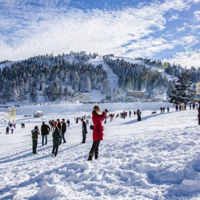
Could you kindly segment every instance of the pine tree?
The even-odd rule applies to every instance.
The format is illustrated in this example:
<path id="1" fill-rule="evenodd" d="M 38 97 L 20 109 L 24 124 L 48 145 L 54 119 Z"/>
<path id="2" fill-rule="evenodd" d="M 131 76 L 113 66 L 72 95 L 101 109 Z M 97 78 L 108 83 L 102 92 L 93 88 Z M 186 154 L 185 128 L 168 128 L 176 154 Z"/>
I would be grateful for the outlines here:
<path id="1" fill-rule="evenodd" d="M 182 75 L 178 75 L 179 80 L 177 82 L 175 85 L 175 86 L 174 90 L 172 90 L 170 95 L 169 96 L 170 99 L 169 102 L 172 103 L 178 104 L 185 103 L 189 102 L 193 100 L 193 96 L 195 95 L 195 92 L 191 87 L 192 84 L 190 80 L 191 78 L 191 74 L 186 72 L 185 71 Z"/>
<path id="2" fill-rule="evenodd" d="M 38 95 L 37 97 L 37 92 L 35 88 L 36 87 L 32 87 L 31 91 L 30 92 L 30 102 L 35 103 L 37 103 Z"/>
<path id="3" fill-rule="evenodd" d="M 60 102 L 61 100 L 63 95 L 62 88 L 60 85 L 58 92 L 58 98 Z"/>
<path id="4" fill-rule="evenodd" d="M 85 80 L 85 90 L 86 92 L 90 92 L 91 90 L 91 80 L 89 76 L 87 76 Z"/>
<path id="5" fill-rule="evenodd" d="M 68 94 L 68 90 L 67 86 L 64 88 L 63 95 L 65 99 L 66 101 L 67 99 Z"/>
<path id="6" fill-rule="evenodd" d="M 75 71 L 74 76 L 72 83 L 72 87 L 75 91 L 79 91 L 79 87 L 80 79 L 77 71 Z"/>

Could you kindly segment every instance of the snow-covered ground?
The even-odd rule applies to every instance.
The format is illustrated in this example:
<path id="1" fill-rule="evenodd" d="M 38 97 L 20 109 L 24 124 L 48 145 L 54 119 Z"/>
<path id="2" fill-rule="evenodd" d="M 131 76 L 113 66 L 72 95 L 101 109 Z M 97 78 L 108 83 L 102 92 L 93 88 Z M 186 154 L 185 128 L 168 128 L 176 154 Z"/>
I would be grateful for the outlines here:
<path id="1" fill-rule="evenodd" d="M 86 200 L 99 199 L 121 199 L 125 200 L 136 199 L 153 199 L 157 200 L 172 199 L 200 199 L 200 151 L 199 126 L 197 124 L 197 110 L 188 110 L 175 112 L 169 103 L 139 103 L 129 104 L 118 103 L 114 104 L 99 104 L 103 111 L 106 107 L 111 113 L 118 113 L 124 110 L 135 110 L 139 107 L 142 111 L 142 121 L 137 122 L 136 115 L 126 119 L 114 118 L 113 122 L 108 121 L 104 126 L 104 140 L 100 143 L 99 158 L 90 162 L 86 161 L 92 142 L 92 131 L 88 128 L 87 140 L 85 144 L 81 144 L 82 138 L 81 127 L 81 123 L 76 124 L 72 118 L 85 115 L 91 115 L 92 105 L 72 104 L 37 106 L 26 106 L 17 108 L 16 122 L 17 126 L 13 134 L 5 135 L 5 129 L 7 125 L 4 121 L 8 116 L 8 111 L 0 111 L 0 138 L 1 142 L 0 161 L 0 199 L 12 199 L 16 200 L 29 199 L 33 200 L 44 199 L 69 200 L 82 199 Z M 35 125 L 41 126 L 42 121 L 48 122 L 48 120 L 59 118 L 70 119 L 71 125 L 67 130 L 66 135 L 67 143 L 60 145 L 58 154 L 56 158 L 51 158 L 52 142 L 51 132 L 48 138 L 48 144 L 42 147 L 41 144 L 41 136 L 39 136 L 37 154 L 32 155 L 32 148 L 31 131 Z M 45 115 L 41 118 L 24 117 L 25 114 L 30 115 L 36 110 L 41 110 Z M 161 114 L 159 110 L 161 106 L 167 107 L 170 106 L 170 112 Z M 25 122 L 25 129 L 21 129 L 20 123 Z M 151 114 L 153 110 L 157 110 L 157 114 Z"/>

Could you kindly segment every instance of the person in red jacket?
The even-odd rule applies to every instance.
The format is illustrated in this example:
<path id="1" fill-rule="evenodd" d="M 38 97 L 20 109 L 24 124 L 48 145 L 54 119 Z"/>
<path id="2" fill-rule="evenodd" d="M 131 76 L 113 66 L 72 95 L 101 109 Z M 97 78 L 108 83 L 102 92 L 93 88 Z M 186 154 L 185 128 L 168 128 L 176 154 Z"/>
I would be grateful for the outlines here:
<path id="1" fill-rule="evenodd" d="M 102 123 L 108 111 L 107 110 L 106 108 L 105 110 L 101 115 L 100 111 L 100 107 L 98 106 L 94 106 L 92 113 L 92 118 L 94 126 L 93 135 L 93 144 L 91 149 L 89 153 L 88 161 L 92 161 L 92 158 L 95 153 L 95 159 L 99 158 L 98 157 L 98 148 L 101 140 L 103 140 L 103 128 Z"/>

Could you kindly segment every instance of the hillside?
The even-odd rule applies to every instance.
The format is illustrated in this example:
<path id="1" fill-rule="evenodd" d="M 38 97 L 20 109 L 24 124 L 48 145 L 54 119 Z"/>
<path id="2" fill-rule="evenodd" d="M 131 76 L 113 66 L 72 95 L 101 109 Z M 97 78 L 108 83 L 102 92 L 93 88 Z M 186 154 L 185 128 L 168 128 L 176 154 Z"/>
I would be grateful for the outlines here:
<path id="1" fill-rule="evenodd" d="M 105 56 L 101 57 L 95 54 L 90 54 L 88 55 L 84 52 L 75 53 L 73 52 L 56 56 L 50 55 L 41 55 L 18 62 L 7 63 L 10 65 L 3 64 L 0 66 L 1 70 L 0 77 L 0 94 L 2 98 L 2 103 L 11 101 L 18 102 L 24 101 L 32 103 L 48 101 L 67 101 L 77 94 L 82 93 L 92 98 L 92 101 L 99 101 L 108 97 L 118 101 L 118 97 L 125 96 L 127 90 L 144 91 L 146 94 L 155 98 L 165 99 L 170 85 L 171 88 L 174 84 L 169 81 L 171 77 L 165 73 L 163 69 L 150 66 L 141 61 L 129 58 L 109 57 Z M 41 92 L 39 90 L 44 82 L 46 89 Z M 40 98 L 43 94 L 44 99 Z"/>

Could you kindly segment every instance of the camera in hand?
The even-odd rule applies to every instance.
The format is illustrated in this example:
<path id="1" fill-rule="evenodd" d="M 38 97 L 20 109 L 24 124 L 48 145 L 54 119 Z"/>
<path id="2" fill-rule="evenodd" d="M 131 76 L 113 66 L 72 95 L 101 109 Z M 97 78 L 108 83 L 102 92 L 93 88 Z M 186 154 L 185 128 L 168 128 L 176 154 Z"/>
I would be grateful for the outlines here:
<path id="1" fill-rule="evenodd" d="M 109 112 L 106 108 L 105 111 L 105 112 Z"/>

